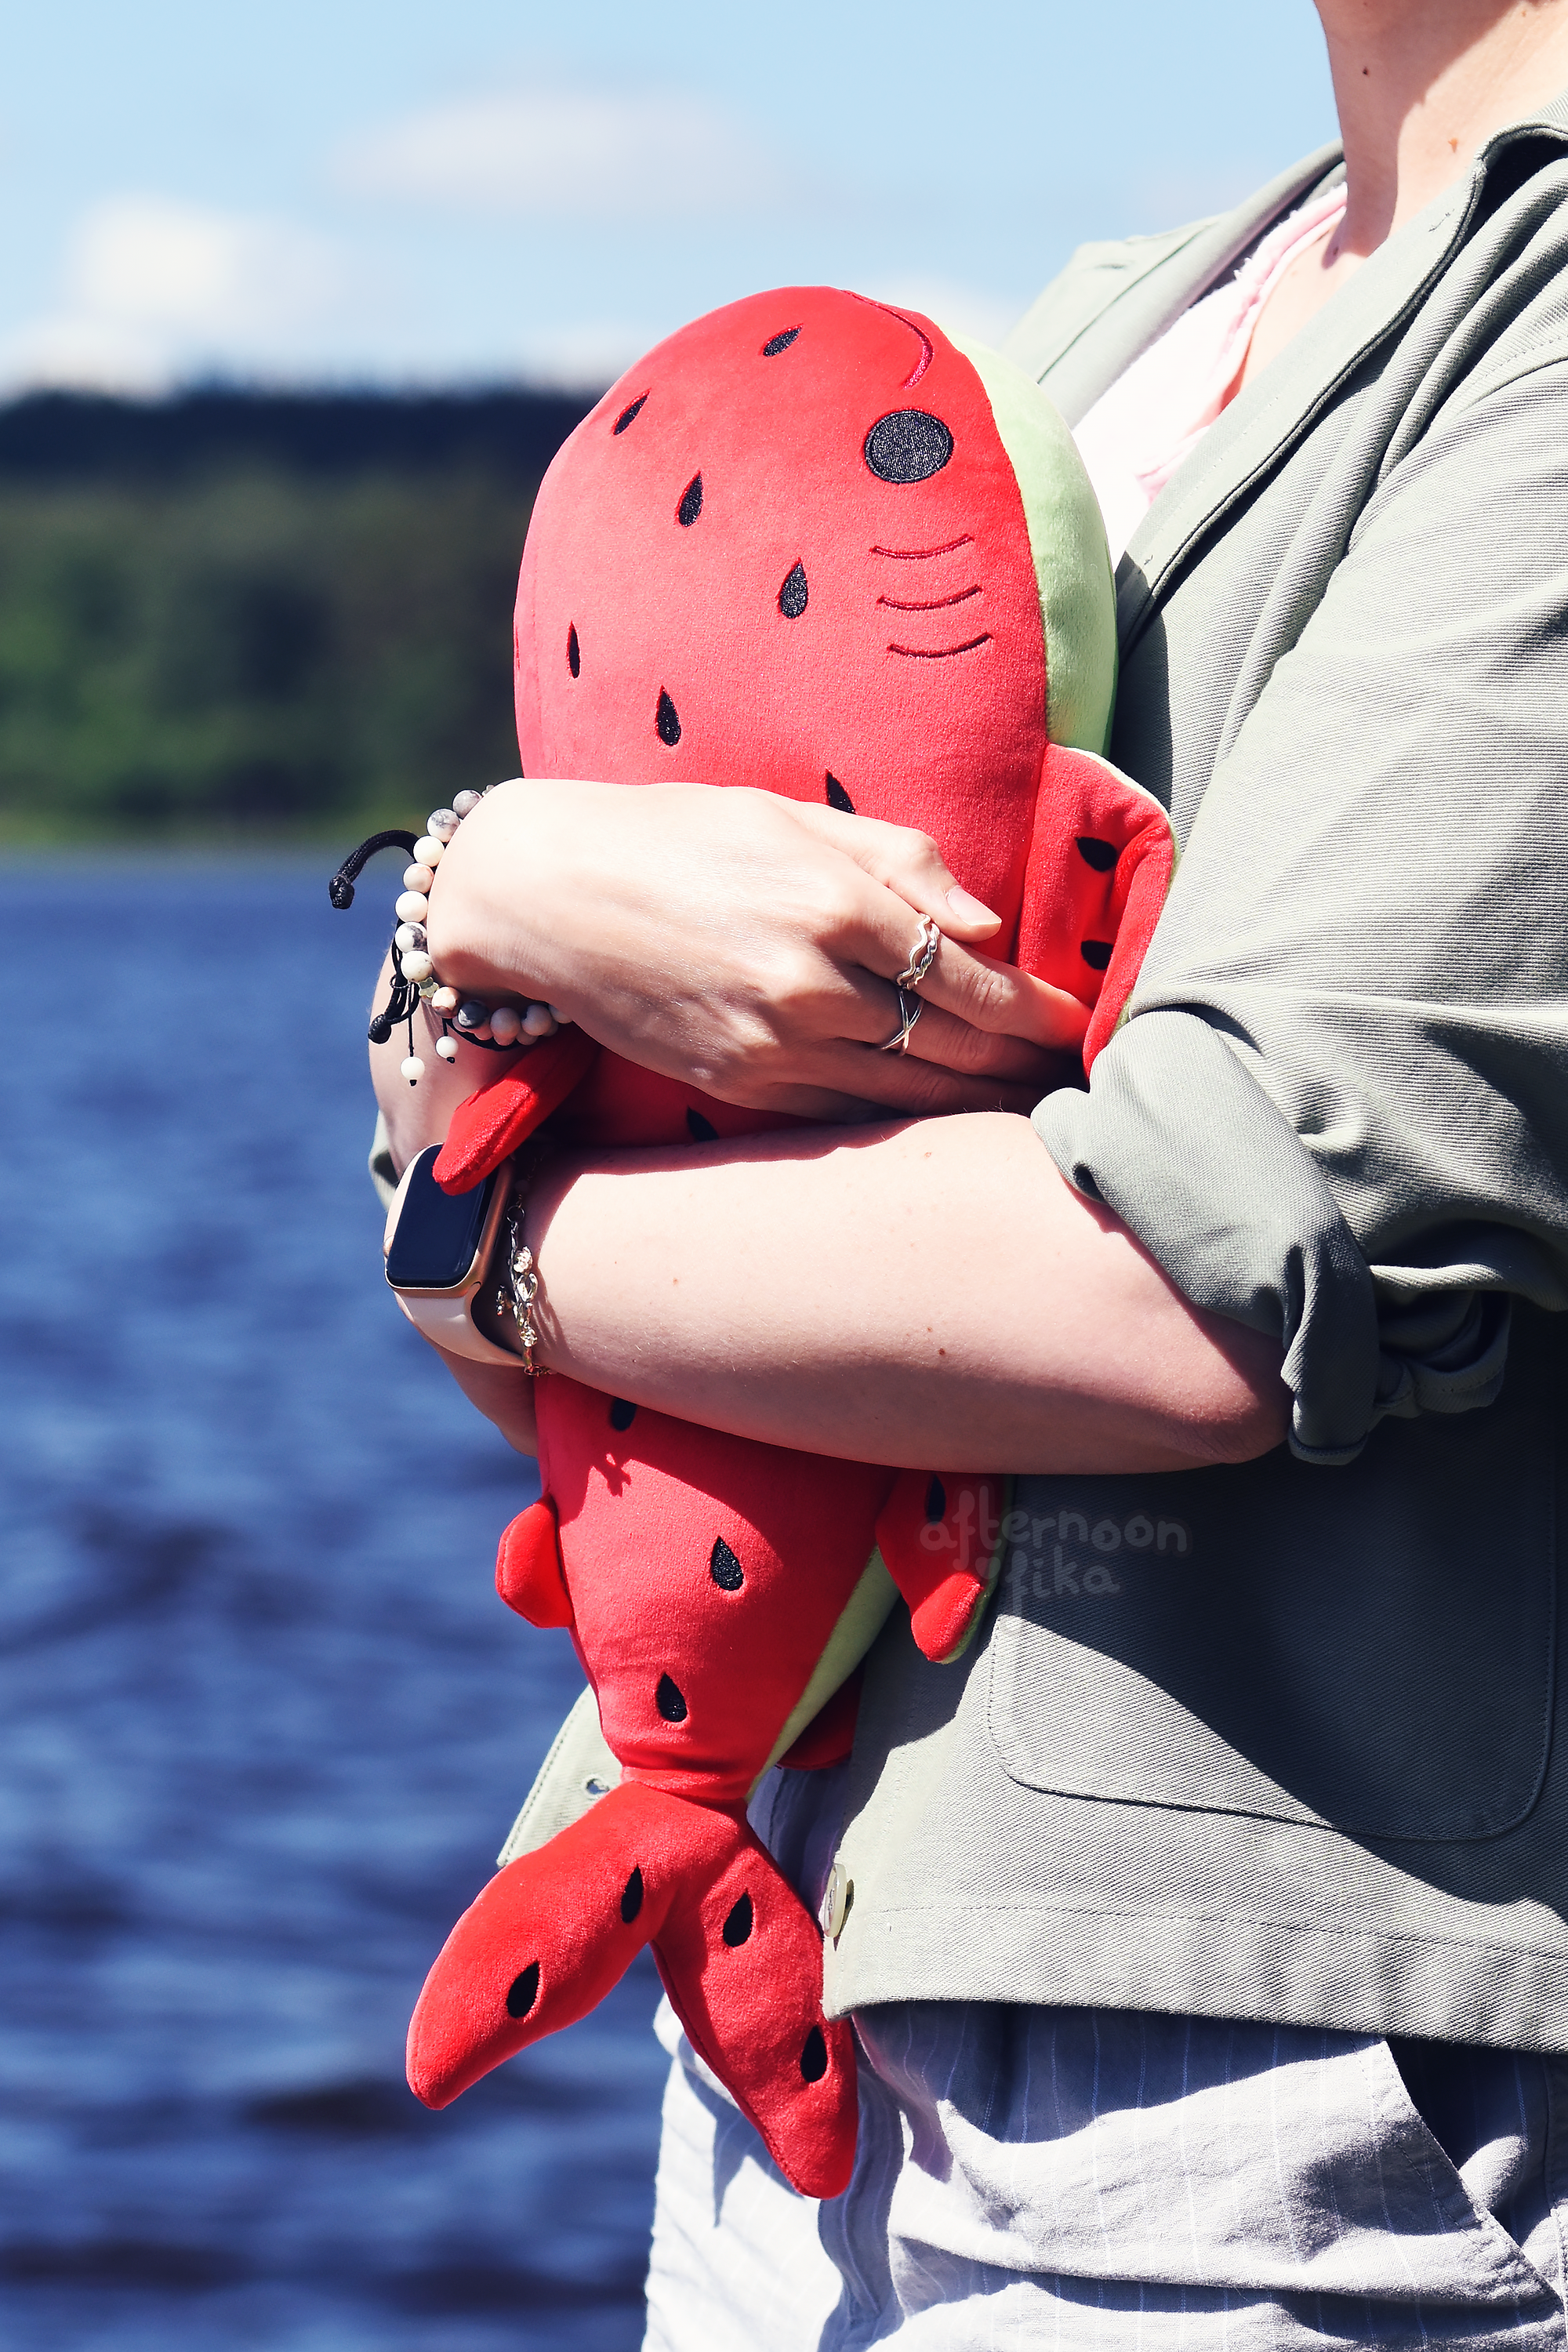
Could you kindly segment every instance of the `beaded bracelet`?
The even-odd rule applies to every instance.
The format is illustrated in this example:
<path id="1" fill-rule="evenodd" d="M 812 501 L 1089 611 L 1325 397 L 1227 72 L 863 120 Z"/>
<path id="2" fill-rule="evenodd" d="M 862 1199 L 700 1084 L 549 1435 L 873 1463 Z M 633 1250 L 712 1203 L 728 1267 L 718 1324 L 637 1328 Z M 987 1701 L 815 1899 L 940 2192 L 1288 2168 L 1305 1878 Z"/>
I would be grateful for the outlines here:
<path id="1" fill-rule="evenodd" d="M 568 1024 L 566 1016 L 544 1002 L 530 1002 L 521 1013 L 510 1004 L 493 1008 L 441 983 L 434 969 L 426 929 L 429 896 L 442 855 L 463 821 L 486 794 L 467 790 L 456 795 L 452 806 L 431 814 L 423 837 L 398 829 L 381 832 L 366 839 L 345 860 L 328 886 L 332 907 L 344 911 L 353 904 L 355 882 L 368 859 L 385 847 L 400 846 L 410 859 L 394 910 L 396 920 L 390 949 L 394 970 L 388 1003 L 372 1016 L 367 1032 L 372 1043 L 385 1045 L 396 1025 L 407 1021 L 409 1052 L 401 1064 L 401 1074 L 412 1087 L 426 1073 L 426 1065 L 415 1049 L 414 1015 L 421 1003 L 441 1021 L 442 1033 L 436 1042 L 437 1054 L 447 1063 L 457 1060 L 459 1038 L 490 1050 L 506 1051 L 530 1045 Z"/>

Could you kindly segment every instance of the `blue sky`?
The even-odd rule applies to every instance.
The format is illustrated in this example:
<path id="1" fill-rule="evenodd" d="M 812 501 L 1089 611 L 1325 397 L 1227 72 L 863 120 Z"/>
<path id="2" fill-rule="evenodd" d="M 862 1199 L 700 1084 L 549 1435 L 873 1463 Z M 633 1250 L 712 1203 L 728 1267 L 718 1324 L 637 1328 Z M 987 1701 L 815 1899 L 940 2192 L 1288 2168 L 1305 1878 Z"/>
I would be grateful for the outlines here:
<path id="1" fill-rule="evenodd" d="M 1161 227 L 1224 205 L 1333 131 L 1321 40 L 1310 0 L 1098 0 L 954 7 L 933 0 L 798 0 L 757 9 L 698 0 L 595 0 L 574 10 L 478 0 L 271 0 L 264 9 L 242 0 L 59 0 L 51 7 L 10 3 L 0 116 L 0 389 L 61 381 L 146 391 L 211 373 L 278 382 L 605 381 L 683 318 L 770 283 L 829 281 L 916 304 L 972 331 L 999 336 L 1081 238 Z"/>

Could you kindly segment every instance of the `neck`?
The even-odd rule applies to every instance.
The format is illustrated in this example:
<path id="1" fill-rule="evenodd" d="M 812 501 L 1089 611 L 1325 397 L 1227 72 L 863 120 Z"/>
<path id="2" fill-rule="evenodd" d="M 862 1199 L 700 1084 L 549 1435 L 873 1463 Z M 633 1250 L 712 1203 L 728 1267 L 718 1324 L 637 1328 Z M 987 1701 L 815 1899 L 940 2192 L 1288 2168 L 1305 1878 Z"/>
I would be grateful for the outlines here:
<path id="1" fill-rule="evenodd" d="M 1347 165 L 1347 211 L 1334 247 L 1339 253 L 1365 256 L 1468 170 L 1479 149 L 1494 131 L 1548 101 L 1568 83 L 1568 0 L 1316 0 L 1327 43 Z"/>

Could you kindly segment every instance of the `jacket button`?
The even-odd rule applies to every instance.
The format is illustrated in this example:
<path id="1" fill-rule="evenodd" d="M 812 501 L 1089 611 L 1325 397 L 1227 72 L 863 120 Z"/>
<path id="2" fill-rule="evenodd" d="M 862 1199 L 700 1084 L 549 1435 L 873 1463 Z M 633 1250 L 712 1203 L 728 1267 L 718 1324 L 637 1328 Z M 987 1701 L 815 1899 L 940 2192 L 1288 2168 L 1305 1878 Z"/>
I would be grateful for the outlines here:
<path id="1" fill-rule="evenodd" d="M 835 1862 L 829 1874 L 819 1912 L 819 1921 L 826 1937 L 836 1940 L 842 1931 L 853 1895 L 853 1882 L 848 1877 L 841 1863 Z"/>

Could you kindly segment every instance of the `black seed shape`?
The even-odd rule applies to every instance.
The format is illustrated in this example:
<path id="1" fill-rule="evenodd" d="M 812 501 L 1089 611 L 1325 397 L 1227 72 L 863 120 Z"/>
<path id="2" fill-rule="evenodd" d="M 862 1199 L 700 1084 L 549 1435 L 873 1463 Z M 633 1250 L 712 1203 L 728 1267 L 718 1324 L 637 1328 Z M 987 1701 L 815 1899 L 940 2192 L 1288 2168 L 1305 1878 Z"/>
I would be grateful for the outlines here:
<path id="1" fill-rule="evenodd" d="M 620 1916 L 623 1923 L 630 1925 L 639 1914 L 644 1899 L 644 1885 L 640 1865 L 634 1868 L 626 1883 L 620 1900 Z"/>
<path id="2" fill-rule="evenodd" d="M 784 617 L 793 620 L 801 616 L 806 609 L 808 598 L 808 585 L 803 564 L 797 561 L 781 586 L 778 598 L 779 609 Z"/>
<path id="3" fill-rule="evenodd" d="M 925 1514 L 928 1523 L 936 1524 L 945 1517 L 946 1506 L 945 1489 L 940 1476 L 933 1474 L 929 1483 L 925 1499 Z"/>
<path id="4" fill-rule="evenodd" d="M 762 347 L 762 355 L 767 357 L 776 356 L 792 345 L 801 331 L 797 326 L 773 335 Z"/>
<path id="5" fill-rule="evenodd" d="M 703 499 L 702 478 L 700 472 L 692 478 L 682 494 L 677 508 L 677 520 L 683 527 L 691 527 L 701 513 Z"/>
<path id="6" fill-rule="evenodd" d="M 753 1908 L 750 1893 L 743 1893 L 728 1914 L 721 1929 L 722 1938 L 727 1947 L 734 1948 L 745 1943 L 752 1934 L 753 1923 Z"/>
<path id="7" fill-rule="evenodd" d="M 710 1570 L 713 1582 L 725 1591 L 739 1591 L 744 1582 L 743 1570 L 737 1556 L 721 1537 L 715 1539 L 710 1555 Z"/>
<path id="8" fill-rule="evenodd" d="M 827 2070 L 827 2053 L 825 2039 L 820 2027 L 815 2024 L 809 2032 L 803 2047 L 799 2062 L 802 2076 L 808 2083 L 814 2083 L 821 2079 Z"/>
<path id="9" fill-rule="evenodd" d="M 611 1400 L 609 1417 L 611 1427 L 617 1432 L 623 1432 L 629 1428 L 635 1416 L 637 1409 L 636 1404 L 619 1398 Z"/>
<path id="10" fill-rule="evenodd" d="M 1077 836 L 1076 845 L 1079 854 L 1089 866 L 1098 872 L 1108 872 L 1116 865 L 1118 854 L 1113 845 L 1099 838 L 1088 836 Z"/>
<path id="11" fill-rule="evenodd" d="M 827 804 L 846 814 L 855 814 L 854 804 L 847 793 L 837 778 L 827 772 L 825 781 L 825 795 Z"/>
<path id="12" fill-rule="evenodd" d="M 579 642 L 574 625 L 569 625 L 567 643 L 567 657 L 570 673 L 574 679 L 578 678 L 581 665 Z"/>
<path id="13" fill-rule="evenodd" d="M 695 1143 L 713 1142 L 719 1139 L 718 1130 L 707 1118 L 693 1108 L 689 1107 L 686 1113 L 686 1122 L 690 1139 Z"/>
<path id="14" fill-rule="evenodd" d="M 671 749 L 680 741 L 681 727 L 676 709 L 667 692 L 661 688 L 656 713 L 656 728 L 660 740 Z"/>
<path id="15" fill-rule="evenodd" d="M 911 485 L 929 478 L 946 466 L 953 453 L 952 435 L 942 420 L 919 409 L 905 409 L 884 415 L 869 431 L 863 447 L 867 465 L 879 478 L 892 484 Z"/>
<path id="16" fill-rule="evenodd" d="M 514 2019 L 521 2019 L 531 2010 L 537 1998 L 540 1979 L 540 1963 L 536 1960 L 516 1977 L 508 1992 L 505 2004 L 509 2015 Z"/>
<path id="17" fill-rule="evenodd" d="M 673 1724 L 686 1721 L 689 1710 L 684 1696 L 669 1675 L 666 1674 L 660 1677 L 656 1695 L 657 1710 L 664 1719 Z"/>
<path id="18" fill-rule="evenodd" d="M 613 427 L 613 434 L 617 436 L 623 433 L 635 419 L 644 405 L 648 395 L 645 394 L 637 398 L 620 414 Z"/>
<path id="19" fill-rule="evenodd" d="M 1102 971 L 1107 969 L 1112 954 L 1112 943 L 1100 940 L 1085 940 L 1080 942 L 1080 953 L 1086 963 L 1095 970 Z"/>

